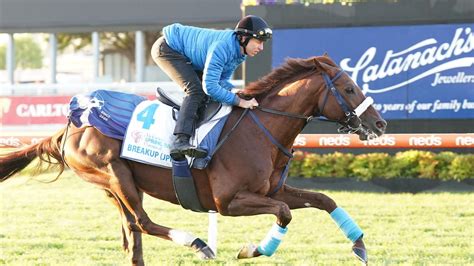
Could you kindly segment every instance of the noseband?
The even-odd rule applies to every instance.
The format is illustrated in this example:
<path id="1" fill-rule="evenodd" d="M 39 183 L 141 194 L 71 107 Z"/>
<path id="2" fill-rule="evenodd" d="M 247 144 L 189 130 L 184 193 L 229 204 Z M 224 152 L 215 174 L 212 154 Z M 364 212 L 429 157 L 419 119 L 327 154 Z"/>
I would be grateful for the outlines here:
<path id="1" fill-rule="evenodd" d="M 325 81 L 326 85 L 328 89 L 325 96 L 322 108 L 321 108 L 319 116 L 321 116 L 328 99 L 329 91 L 334 96 L 337 102 L 342 109 L 345 115 L 343 119 L 336 121 L 342 125 L 338 130 L 339 132 L 346 133 L 354 133 L 360 130 L 363 130 L 362 123 L 360 119 L 360 115 L 366 111 L 374 101 L 371 97 L 366 97 L 362 103 L 357 106 L 353 111 L 351 109 L 340 93 L 335 87 L 334 82 L 345 72 L 341 69 L 332 80 L 326 73 L 322 72 L 322 75 Z"/>

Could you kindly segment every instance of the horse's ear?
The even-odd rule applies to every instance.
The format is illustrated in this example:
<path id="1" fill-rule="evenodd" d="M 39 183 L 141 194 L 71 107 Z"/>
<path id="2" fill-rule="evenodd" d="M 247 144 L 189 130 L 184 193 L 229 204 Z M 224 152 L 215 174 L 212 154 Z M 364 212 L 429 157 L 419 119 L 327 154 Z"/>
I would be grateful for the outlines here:
<path id="1" fill-rule="evenodd" d="M 313 60 L 314 63 L 316 68 L 317 69 L 321 71 L 325 71 L 326 70 L 324 66 L 320 63 L 318 59 L 315 57 Z"/>
<path id="2" fill-rule="evenodd" d="M 328 53 L 326 51 L 323 55 L 323 56 L 328 57 L 329 57 Z"/>

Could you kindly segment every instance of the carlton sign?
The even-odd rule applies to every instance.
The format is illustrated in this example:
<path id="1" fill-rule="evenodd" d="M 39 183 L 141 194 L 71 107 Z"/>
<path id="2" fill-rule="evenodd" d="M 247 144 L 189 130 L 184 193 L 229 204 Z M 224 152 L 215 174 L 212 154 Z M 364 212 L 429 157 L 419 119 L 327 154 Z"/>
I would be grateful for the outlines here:
<path id="1" fill-rule="evenodd" d="M 0 125 L 16 125 L 65 124 L 67 121 L 67 117 L 69 109 L 69 104 L 70 96 L 37 96 L 33 97 L 21 96 L 12 96 L 8 97 L 0 97 L 0 103 L 2 103 L 0 110 Z"/>

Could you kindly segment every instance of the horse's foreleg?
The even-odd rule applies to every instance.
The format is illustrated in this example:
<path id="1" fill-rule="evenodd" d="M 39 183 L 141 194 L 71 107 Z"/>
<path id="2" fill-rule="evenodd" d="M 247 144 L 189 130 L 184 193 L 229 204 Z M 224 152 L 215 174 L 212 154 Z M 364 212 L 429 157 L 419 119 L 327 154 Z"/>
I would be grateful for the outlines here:
<path id="1" fill-rule="evenodd" d="M 271 198 L 285 202 L 288 205 L 290 209 L 295 209 L 312 207 L 327 211 L 329 213 L 333 212 L 337 207 L 335 201 L 326 195 L 322 193 L 314 192 L 302 189 L 295 188 L 288 185 L 284 185 L 283 189 L 282 189 Z"/>
<path id="2" fill-rule="evenodd" d="M 137 231 L 162 238 L 195 249 L 200 257 L 204 259 L 214 259 L 215 255 L 205 242 L 198 238 L 187 232 L 169 228 L 167 227 L 156 224 L 150 219 L 143 208 L 142 201 L 137 190 L 130 170 L 126 164 L 120 160 L 116 160 L 109 164 L 109 171 L 112 175 L 109 184 L 111 192 L 117 196 L 124 209 L 128 210 L 136 223 L 128 223 L 130 230 Z"/>
<path id="3" fill-rule="evenodd" d="M 109 191 L 105 190 L 107 196 L 110 200 L 118 209 L 120 213 L 122 222 L 121 228 L 122 236 L 122 246 L 124 250 L 129 256 L 132 265 L 144 265 L 142 246 L 142 239 L 141 232 L 129 230 L 131 226 L 137 227 L 134 218 L 131 214 L 115 196 Z M 142 201 L 143 199 L 143 193 L 139 191 L 139 196 Z"/>
<path id="4" fill-rule="evenodd" d="M 276 250 L 287 230 L 287 226 L 290 222 L 292 218 L 290 209 L 286 203 L 280 201 L 247 191 L 243 191 L 236 194 L 225 211 L 221 210 L 221 214 L 233 216 L 246 216 L 262 214 L 273 214 L 276 216 L 277 220 L 264 239 L 260 243 L 258 246 L 251 244 L 243 247 L 238 253 L 237 258 L 250 258 L 262 255 L 270 256 L 274 254 Z"/>
<path id="5" fill-rule="evenodd" d="M 305 208 L 312 207 L 327 211 L 335 222 L 343 232 L 347 238 L 353 242 L 353 246 L 352 249 L 356 257 L 363 262 L 367 264 L 367 254 L 363 240 L 363 233 L 359 226 L 355 222 L 347 213 L 345 210 L 337 206 L 335 202 L 331 198 L 324 194 L 300 189 L 285 185 L 284 188 L 274 195 L 273 198 L 284 202 L 292 209 Z"/>

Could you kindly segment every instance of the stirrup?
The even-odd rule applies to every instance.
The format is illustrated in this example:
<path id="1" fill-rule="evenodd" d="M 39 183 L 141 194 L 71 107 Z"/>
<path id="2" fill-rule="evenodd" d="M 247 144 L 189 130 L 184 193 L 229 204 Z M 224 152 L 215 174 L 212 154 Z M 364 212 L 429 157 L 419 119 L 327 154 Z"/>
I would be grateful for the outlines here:
<path id="1" fill-rule="evenodd" d="M 198 148 L 192 147 L 190 147 L 186 149 L 173 149 L 170 151 L 170 155 L 173 159 L 177 161 L 184 160 L 186 155 L 187 156 L 188 156 L 196 158 L 204 158 L 207 156 L 207 152 L 204 150 Z"/>
<path id="2" fill-rule="evenodd" d="M 182 152 L 182 154 L 192 157 L 197 158 L 205 158 L 207 156 L 207 152 L 204 150 L 197 148 L 193 148 L 194 147 L 184 150 L 180 151 Z"/>
<path id="3" fill-rule="evenodd" d="M 170 150 L 170 155 L 173 160 L 177 161 L 181 161 L 186 160 L 186 158 L 184 154 L 178 150 L 172 150 L 171 152 Z"/>

